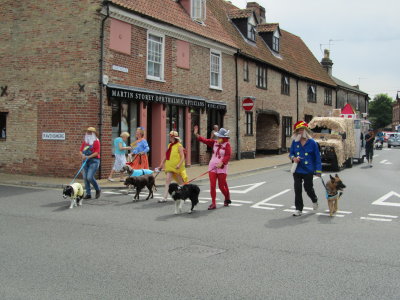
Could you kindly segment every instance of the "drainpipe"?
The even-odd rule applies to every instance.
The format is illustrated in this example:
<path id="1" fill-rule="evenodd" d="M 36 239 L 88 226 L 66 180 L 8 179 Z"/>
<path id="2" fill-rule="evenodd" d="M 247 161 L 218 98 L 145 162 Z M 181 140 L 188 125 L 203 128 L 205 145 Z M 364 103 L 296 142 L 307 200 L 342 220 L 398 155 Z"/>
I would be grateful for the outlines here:
<path id="1" fill-rule="evenodd" d="M 299 90 L 298 81 L 299 81 L 297 77 L 296 82 L 297 95 L 296 104 L 296 112 L 297 114 L 296 118 L 296 122 L 299 121 Z"/>
<path id="2" fill-rule="evenodd" d="M 241 159 L 240 148 L 240 128 L 239 124 L 240 112 L 239 90 L 238 85 L 238 56 L 240 52 L 240 50 L 237 50 L 237 52 L 235 55 L 235 72 L 236 88 L 235 86 L 236 92 L 235 90 L 236 96 L 235 94 L 236 100 L 236 118 L 237 120 L 236 125 L 237 151 L 237 160 L 239 160 Z"/>
<path id="3" fill-rule="evenodd" d="M 99 69 L 100 67 L 99 84 L 99 96 L 100 100 L 99 113 L 99 139 L 101 142 L 103 127 L 103 118 L 104 114 L 103 101 L 103 79 L 104 57 L 104 32 L 105 22 L 109 17 L 109 6 L 108 1 L 104 1 L 102 5 L 107 5 L 107 14 L 103 19 L 101 24 L 100 41 L 100 47 L 101 45 L 100 54 L 100 64 Z M 102 172 L 102 164 L 100 164 L 99 171 L 99 178 L 101 178 Z M 102 146 L 100 149 L 100 155 L 102 158 Z"/>

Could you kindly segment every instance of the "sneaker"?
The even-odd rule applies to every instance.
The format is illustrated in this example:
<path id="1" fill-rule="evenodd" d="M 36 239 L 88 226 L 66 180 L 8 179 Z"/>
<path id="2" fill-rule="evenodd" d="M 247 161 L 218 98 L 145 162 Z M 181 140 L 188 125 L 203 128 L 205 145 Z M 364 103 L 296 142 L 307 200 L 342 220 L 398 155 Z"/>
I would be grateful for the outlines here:
<path id="1" fill-rule="evenodd" d="M 95 198 L 98 199 L 99 198 L 101 194 L 101 190 L 97 190 L 99 191 L 96 191 L 96 195 Z"/>
<path id="2" fill-rule="evenodd" d="M 112 182 L 116 181 L 115 180 L 111 178 L 107 178 L 108 181 Z"/>
<path id="3" fill-rule="evenodd" d="M 159 198 L 158 203 L 163 203 L 167 202 L 167 199 L 160 199 Z"/>
<path id="4" fill-rule="evenodd" d="M 302 211 L 296 210 L 295 211 L 293 214 L 293 216 L 301 216 L 302 215 Z"/>
<path id="5" fill-rule="evenodd" d="M 313 205 L 313 210 L 317 210 L 318 208 L 318 202 L 314 202 Z"/>
<path id="6" fill-rule="evenodd" d="M 88 195 L 88 194 L 84 196 L 83 199 L 91 199 L 91 195 Z"/>

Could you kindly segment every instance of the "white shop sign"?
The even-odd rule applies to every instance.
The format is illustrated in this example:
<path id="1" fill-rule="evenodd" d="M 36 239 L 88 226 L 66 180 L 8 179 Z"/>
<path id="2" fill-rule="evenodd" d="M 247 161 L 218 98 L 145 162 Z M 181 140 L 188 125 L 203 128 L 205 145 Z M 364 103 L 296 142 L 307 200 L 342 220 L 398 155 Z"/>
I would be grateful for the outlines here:
<path id="1" fill-rule="evenodd" d="M 128 68 L 122 67 L 123 66 L 112 65 L 112 69 L 118 71 L 126 73 L 128 73 Z"/>
<path id="2" fill-rule="evenodd" d="M 42 139 L 45 140 L 65 140 L 65 133 L 49 132 L 42 132 Z"/>

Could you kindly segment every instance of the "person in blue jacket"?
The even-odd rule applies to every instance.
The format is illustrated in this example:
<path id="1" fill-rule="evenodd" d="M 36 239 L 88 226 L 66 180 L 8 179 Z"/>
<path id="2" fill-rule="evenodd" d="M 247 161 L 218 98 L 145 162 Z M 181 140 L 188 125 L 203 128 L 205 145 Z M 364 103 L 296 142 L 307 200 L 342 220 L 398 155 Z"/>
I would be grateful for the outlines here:
<path id="1" fill-rule="evenodd" d="M 294 133 L 292 137 L 292 143 L 289 156 L 293 163 L 298 165 L 293 172 L 295 196 L 295 205 L 296 209 L 292 216 L 301 216 L 304 205 L 303 203 L 302 190 L 302 184 L 304 181 L 304 188 L 307 194 L 313 202 L 313 209 L 317 211 L 318 205 L 318 198 L 315 193 L 313 186 L 313 176 L 315 175 L 320 177 L 322 172 L 322 166 L 318 144 L 312 139 L 310 130 L 307 123 L 303 121 L 298 121 L 294 126 Z"/>

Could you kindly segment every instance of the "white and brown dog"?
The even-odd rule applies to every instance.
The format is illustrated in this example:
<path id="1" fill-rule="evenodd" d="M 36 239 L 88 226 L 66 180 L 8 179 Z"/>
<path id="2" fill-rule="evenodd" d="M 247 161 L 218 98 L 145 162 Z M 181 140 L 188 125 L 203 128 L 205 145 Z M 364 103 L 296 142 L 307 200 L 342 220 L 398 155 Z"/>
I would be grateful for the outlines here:
<path id="1" fill-rule="evenodd" d="M 68 196 L 71 200 L 70 206 L 69 208 L 71 209 L 75 206 L 80 206 L 82 205 L 82 201 L 84 194 L 83 188 L 81 184 L 79 183 L 73 183 L 73 184 L 65 186 L 63 190 L 63 197 L 65 200 Z"/>
<path id="2" fill-rule="evenodd" d="M 328 203 L 329 211 L 330 216 L 331 216 L 337 212 L 338 208 L 338 201 L 342 195 L 342 192 L 344 188 L 346 188 L 342 181 L 337 174 L 333 178 L 330 174 L 330 179 L 326 184 L 327 199 Z"/>

